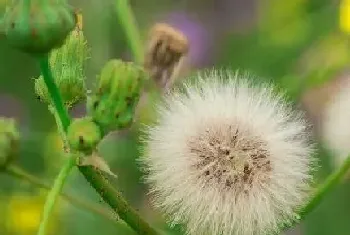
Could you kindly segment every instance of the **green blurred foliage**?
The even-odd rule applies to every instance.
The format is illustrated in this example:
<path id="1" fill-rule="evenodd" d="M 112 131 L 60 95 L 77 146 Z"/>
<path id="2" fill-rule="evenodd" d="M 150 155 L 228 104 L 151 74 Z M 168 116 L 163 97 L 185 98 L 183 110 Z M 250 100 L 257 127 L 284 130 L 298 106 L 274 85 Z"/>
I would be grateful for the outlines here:
<path id="1" fill-rule="evenodd" d="M 249 70 L 259 78 L 274 82 L 283 89 L 287 91 L 290 98 L 297 106 L 301 95 L 309 89 L 322 84 L 347 67 L 350 59 L 349 36 L 339 31 L 338 14 L 338 3 L 330 0 L 298 0 L 292 1 L 270 0 L 260 0 L 253 3 L 254 13 L 248 16 L 254 22 L 241 32 L 230 27 L 215 31 L 213 47 L 215 54 L 214 65 L 227 68 Z M 53 131 L 55 127 L 54 120 L 46 107 L 36 99 L 32 77 L 39 77 L 39 67 L 32 58 L 11 48 L 0 34 L 0 101 L 4 95 L 12 97 L 19 103 L 19 107 L 10 107 L 0 102 L 0 115 L 8 115 L 8 110 L 19 108 L 27 116 L 12 117 L 19 120 L 22 133 L 21 154 L 17 164 L 48 182 L 52 182 L 64 160 L 64 155 L 60 150 L 62 144 Z M 112 171 L 118 175 L 117 179 L 111 178 L 111 182 L 118 188 L 132 205 L 149 221 L 159 228 L 172 234 L 182 234 L 179 226 L 173 229 L 167 228 L 162 217 L 150 207 L 147 195 L 147 188 L 142 182 L 142 174 L 136 162 L 141 150 L 139 139 L 141 125 L 137 125 L 129 130 L 111 134 L 100 145 L 101 156 L 109 163 Z M 84 32 L 91 50 L 91 58 L 88 62 L 86 74 L 88 87 L 96 83 L 96 76 L 107 61 L 113 58 L 131 59 L 127 43 L 116 17 L 112 0 L 100 1 L 89 1 L 75 0 L 70 3 L 81 9 L 84 16 Z M 21 182 L 6 175 L 0 175 L 0 234 L 9 235 L 32 235 L 37 231 L 29 226 L 38 222 L 33 218 L 42 211 L 44 192 L 26 183 Z M 350 189 L 350 183 L 346 181 L 327 197 L 324 201 L 302 224 L 302 234 L 313 235 L 348 235 L 350 230 Z M 217 2 L 213 0 L 184 0 L 180 1 L 160 0 L 136 0 L 131 2 L 143 36 L 146 37 L 148 28 L 160 18 L 175 11 L 197 16 L 210 34 L 211 28 L 203 22 L 220 21 L 220 15 L 213 14 Z M 89 212 L 83 211 L 63 201 L 58 204 L 57 212 L 52 220 L 52 229 L 49 234 L 71 235 L 76 234 L 126 234 L 135 234 L 128 227 L 122 224 L 116 225 Z M 70 177 L 65 187 L 66 192 L 106 207 L 76 170 Z M 319 152 L 321 166 L 317 174 L 317 182 L 321 182 L 331 172 L 330 163 L 331 156 L 320 145 Z M 27 222 L 16 226 L 5 221 L 12 219 L 20 221 L 21 212 Z M 4 12 L 6 0 L 0 0 L 0 13 Z M 11 206 L 15 202 L 24 201 L 26 206 Z M 76 116 L 82 116 L 78 109 L 71 112 Z M 238 14 L 239 9 L 232 9 L 231 14 Z"/>

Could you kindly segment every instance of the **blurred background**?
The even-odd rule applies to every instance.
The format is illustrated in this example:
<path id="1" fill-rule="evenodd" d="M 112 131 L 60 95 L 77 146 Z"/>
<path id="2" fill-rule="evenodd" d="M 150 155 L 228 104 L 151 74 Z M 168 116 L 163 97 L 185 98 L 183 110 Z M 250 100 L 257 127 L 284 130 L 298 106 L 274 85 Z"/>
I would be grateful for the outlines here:
<path id="1" fill-rule="evenodd" d="M 321 165 L 315 180 L 320 182 L 337 167 L 335 156 L 330 153 L 322 144 L 323 113 L 332 97 L 350 82 L 350 74 L 348 70 L 350 59 L 350 0 L 315 0 L 170 0 L 130 0 L 143 37 L 146 38 L 149 29 L 155 22 L 166 22 L 180 30 L 188 37 L 190 44 L 189 59 L 186 64 L 182 76 L 197 70 L 211 67 L 246 70 L 265 80 L 275 82 L 280 88 L 285 90 L 296 106 L 305 110 L 314 127 L 315 138 L 320 141 L 318 155 Z M 33 78 L 40 75 L 37 63 L 29 56 L 10 48 L 4 39 L 0 37 L 0 116 L 13 117 L 18 121 L 21 133 L 21 154 L 14 164 L 47 183 L 51 183 L 65 160 L 61 150 L 62 144 L 56 130 L 54 121 L 45 104 L 40 103 L 35 96 Z M 137 126 L 121 133 L 114 133 L 104 140 L 100 147 L 101 154 L 119 178 L 110 180 L 123 194 L 127 199 L 149 222 L 171 234 L 182 234 L 180 226 L 171 229 L 166 226 L 162 217 L 149 206 L 149 202 L 136 161 L 140 151 L 138 141 L 139 131 Z M 91 57 L 88 62 L 86 73 L 88 85 L 92 85 L 102 66 L 111 58 L 131 59 L 130 51 L 124 34 L 120 27 L 112 0 L 96 1 L 70 0 L 71 4 L 81 9 L 83 16 L 84 33 L 91 48 Z M 136 234 L 121 222 L 117 224 L 104 217 L 117 218 L 101 200 L 78 172 L 74 170 L 64 188 L 66 193 L 105 209 L 105 217 L 86 211 L 65 200 L 59 200 L 57 208 L 51 221 L 48 235 L 77 235 L 82 234 L 125 235 Z M 40 216 L 47 191 L 0 171 L 0 235 L 35 235 L 40 221 Z M 347 179 L 327 196 L 320 206 L 308 216 L 302 224 L 285 234 L 330 235 L 350 235 L 350 183 Z M 84 104 L 80 104 L 71 111 L 75 118 L 84 115 Z M 140 117 L 140 122 L 147 122 L 147 117 L 152 116 L 146 110 Z M 0 16 L 4 13 L 6 0 L 0 0 Z"/>

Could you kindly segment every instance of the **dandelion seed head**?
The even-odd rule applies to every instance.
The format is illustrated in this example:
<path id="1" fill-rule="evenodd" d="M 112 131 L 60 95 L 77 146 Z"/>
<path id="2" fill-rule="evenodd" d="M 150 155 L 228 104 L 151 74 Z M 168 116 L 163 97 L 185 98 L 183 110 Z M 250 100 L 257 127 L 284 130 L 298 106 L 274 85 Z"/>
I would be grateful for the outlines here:
<path id="1" fill-rule="evenodd" d="M 311 155 L 313 150 L 307 130 L 308 126 L 301 113 L 293 110 L 289 104 L 268 84 L 255 85 L 249 81 L 250 76 L 246 74 L 212 71 L 196 74 L 197 80 L 192 83 L 188 82 L 183 87 L 168 94 L 158 106 L 158 121 L 153 125 L 148 127 L 145 132 L 145 151 L 141 161 L 148 174 L 146 179 L 149 184 L 154 205 L 164 211 L 172 225 L 185 222 L 188 234 L 235 234 L 240 235 L 263 234 L 277 231 L 279 223 L 293 220 L 296 215 L 296 209 L 304 203 L 310 189 L 311 173 L 313 162 Z"/>
<path id="2" fill-rule="evenodd" d="M 331 151 L 334 156 L 333 163 L 334 167 L 339 167 L 347 157 L 350 153 L 350 89 L 350 85 L 348 84 L 340 89 L 332 98 L 326 105 L 323 115 L 322 128 L 322 134 L 323 140 L 327 148 Z"/>

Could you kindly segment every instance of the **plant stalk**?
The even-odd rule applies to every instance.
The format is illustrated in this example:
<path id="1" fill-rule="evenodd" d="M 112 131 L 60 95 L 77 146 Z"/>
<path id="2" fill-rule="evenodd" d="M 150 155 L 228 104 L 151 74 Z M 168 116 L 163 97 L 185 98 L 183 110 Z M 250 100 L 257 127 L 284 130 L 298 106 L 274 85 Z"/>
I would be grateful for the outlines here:
<path id="1" fill-rule="evenodd" d="M 66 132 L 70 124 L 70 118 L 68 112 L 63 103 L 59 90 L 56 85 L 50 68 L 49 59 L 49 55 L 47 54 L 38 58 L 42 75 L 53 103 L 53 106 L 56 111 L 58 118 L 60 122 L 58 125 L 62 127 L 64 132 Z M 52 213 L 56 201 L 62 190 L 64 183 L 75 164 L 75 158 L 70 155 L 65 164 L 64 164 L 54 182 L 53 186 L 49 192 L 44 205 L 43 215 L 41 221 L 37 235 L 44 235 L 48 224 L 49 218 Z"/>
<path id="2" fill-rule="evenodd" d="M 141 216 L 130 206 L 117 190 L 114 189 L 106 179 L 96 170 L 90 166 L 88 167 L 79 167 L 79 170 L 94 188 L 101 197 L 116 213 L 120 214 L 120 218 L 124 220 L 130 227 L 140 234 L 145 235 L 156 235 L 157 233 L 147 222 L 143 220 Z M 66 135 L 70 122 L 70 118 L 67 111 L 64 106 L 58 89 L 53 79 L 48 61 L 48 57 L 43 57 L 40 61 L 42 72 L 49 92 L 53 101 L 53 109 L 57 112 L 56 119 L 61 125 L 63 129 L 63 134 Z M 48 221 L 48 217 L 53 208 L 55 200 L 60 193 L 65 179 L 69 172 L 75 164 L 75 158 L 70 158 L 63 167 L 60 173 L 55 181 L 54 186 L 49 193 L 47 200 L 44 207 L 44 216 L 40 226 L 38 235 L 44 235 L 46 225 Z"/>
<path id="3" fill-rule="evenodd" d="M 49 192 L 46 199 L 44 207 L 43 215 L 41 221 L 37 235 L 45 235 L 45 232 L 48 224 L 49 218 L 52 213 L 57 199 L 60 194 L 64 184 L 69 174 L 74 166 L 75 166 L 76 160 L 73 156 L 69 156 L 66 163 L 64 164 L 54 182 L 53 186 Z"/>
<path id="4" fill-rule="evenodd" d="M 304 219 L 305 219 L 306 215 L 308 214 L 318 206 L 326 195 L 327 193 L 331 192 L 334 187 L 339 184 L 346 174 L 349 172 L 350 168 L 350 156 L 347 157 L 347 158 L 340 168 L 329 176 L 326 179 L 317 189 L 315 193 L 309 202 L 299 211 L 298 216 L 299 216 L 298 220 L 294 221 L 291 223 L 282 225 L 283 230 L 287 229 L 292 227 L 300 221 Z"/>
<path id="5" fill-rule="evenodd" d="M 13 165 L 8 165 L 5 170 L 5 173 L 23 181 L 27 182 L 39 188 L 49 190 L 51 189 L 51 186 L 40 179 L 29 173 L 17 166 Z M 75 206 L 84 210 L 89 211 L 95 214 L 97 214 L 107 219 L 112 221 L 115 222 L 115 221 L 112 217 L 109 212 L 105 210 L 86 201 L 83 201 L 76 197 L 71 196 L 61 192 L 60 196 L 65 200 L 71 204 Z"/>
<path id="6" fill-rule="evenodd" d="M 131 207 L 117 190 L 115 190 L 103 176 L 101 173 L 95 170 L 91 167 L 79 166 L 79 171 L 83 174 L 85 178 L 103 199 L 119 216 L 123 220 L 128 223 L 130 227 L 134 229 L 138 234 L 143 235 L 157 235 L 158 233 L 152 228 L 151 228 L 149 224 L 143 220 L 137 212 Z"/>
<path id="7" fill-rule="evenodd" d="M 47 54 L 39 58 L 40 68 L 46 85 L 52 101 L 54 108 L 55 109 L 61 123 L 60 124 L 62 127 L 64 132 L 66 132 L 70 124 L 70 118 L 68 112 L 63 103 L 63 101 L 61 97 L 60 92 L 55 83 L 49 63 L 49 58 Z"/>
<path id="8" fill-rule="evenodd" d="M 332 191 L 332 190 L 335 186 L 339 184 L 344 177 L 349 171 L 350 167 L 350 155 L 345 161 L 341 167 L 335 172 L 328 177 L 327 178 L 322 185 L 318 187 L 317 191 L 313 197 L 305 207 L 300 211 L 299 215 L 301 219 L 304 219 L 307 214 L 320 204 L 321 200 L 325 197 L 328 192 Z"/>
<path id="9" fill-rule="evenodd" d="M 139 32 L 136 21 L 129 4 L 128 0 L 116 0 L 116 12 L 120 23 L 124 31 L 135 62 L 142 65 L 144 56 L 143 49 L 143 44 Z"/>

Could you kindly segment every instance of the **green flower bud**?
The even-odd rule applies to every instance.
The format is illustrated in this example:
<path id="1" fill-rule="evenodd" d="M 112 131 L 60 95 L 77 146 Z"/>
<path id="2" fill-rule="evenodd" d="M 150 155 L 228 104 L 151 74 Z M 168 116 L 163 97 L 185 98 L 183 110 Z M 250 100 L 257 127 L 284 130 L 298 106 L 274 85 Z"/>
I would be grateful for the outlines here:
<path id="1" fill-rule="evenodd" d="M 4 17 L 4 27 L 5 35 L 11 45 L 25 52 L 35 54 L 41 54 L 48 53 L 51 49 L 59 47 L 63 44 L 70 31 L 73 30 L 76 22 L 75 13 L 70 7 L 65 4 L 58 1 L 25 0 L 24 0 L 18 3 L 7 11 Z"/>
<path id="2" fill-rule="evenodd" d="M 84 72 L 86 63 L 89 53 L 89 49 L 87 45 L 87 42 L 81 30 L 77 28 L 70 34 L 65 43 L 61 48 L 52 50 L 50 57 L 50 64 L 52 68 L 52 72 L 61 95 L 66 106 L 70 108 L 80 101 L 86 99 L 86 91 L 85 76 Z M 35 80 L 35 91 L 38 98 L 45 103 L 51 104 L 51 99 L 47 89 L 46 85 L 42 76 Z"/>
<path id="3" fill-rule="evenodd" d="M 4 118 L 0 118 L 0 169 L 5 167 L 17 156 L 18 152 L 19 133 L 16 128 L 15 121 L 12 119 Z"/>
<path id="4" fill-rule="evenodd" d="M 88 114 L 92 117 L 95 122 L 100 125 L 105 135 L 110 131 L 127 127 L 132 123 L 135 108 L 139 100 L 140 94 L 143 87 L 143 83 L 146 79 L 146 74 L 142 68 L 135 65 L 136 64 L 124 62 L 120 60 L 111 60 L 104 66 L 98 79 L 98 85 L 97 90 L 93 95 L 88 98 L 87 107 Z"/>
<path id="5" fill-rule="evenodd" d="M 102 139 L 101 132 L 98 126 L 94 123 L 90 117 L 80 118 L 74 119 L 68 129 L 67 138 L 72 151 L 77 151 L 82 152 L 86 154 L 91 154 L 101 140 Z"/>

